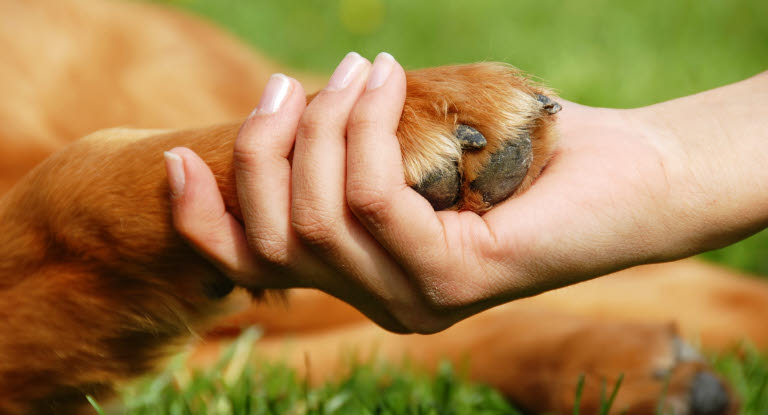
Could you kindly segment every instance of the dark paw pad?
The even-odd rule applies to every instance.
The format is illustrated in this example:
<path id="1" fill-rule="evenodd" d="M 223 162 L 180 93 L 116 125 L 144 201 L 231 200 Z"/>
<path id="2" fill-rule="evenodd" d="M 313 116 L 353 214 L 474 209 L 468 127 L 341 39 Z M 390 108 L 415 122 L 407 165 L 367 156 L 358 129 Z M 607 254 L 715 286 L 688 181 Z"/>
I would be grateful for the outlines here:
<path id="1" fill-rule="evenodd" d="M 457 165 L 455 169 L 448 171 L 442 170 L 434 171 L 427 175 L 423 180 L 412 187 L 420 194 L 427 199 L 435 210 L 443 210 L 454 206 L 459 201 L 461 182 L 461 176 Z"/>
<path id="2" fill-rule="evenodd" d="M 696 415 L 715 415 L 725 413 L 729 406 L 729 395 L 722 382 L 713 375 L 706 372 L 698 372 L 695 376 L 691 385 L 690 394 L 690 406 L 691 414 Z"/>
<path id="3" fill-rule="evenodd" d="M 501 202 L 512 194 L 525 178 L 532 161 L 533 155 L 530 133 L 524 132 L 516 139 L 508 141 L 498 150 L 491 155 L 482 172 L 470 184 L 470 189 L 481 194 L 484 202 L 491 205 Z"/>
<path id="4" fill-rule="evenodd" d="M 444 210 L 455 206 L 459 201 L 461 194 L 462 177 L 459 171 L 458 163 L 453 170 L 437 170 L 430 173 L 419 183 L 412 187 L 429 201 L 435 210 Z M 464 124 L 460 124 L 455 130 L 454 135 L 460 143 L 463 149 L 468 150 L 479 150 L 483 148 L 487 145 L 487 140 L 479 131 L 474 128 Z"/>

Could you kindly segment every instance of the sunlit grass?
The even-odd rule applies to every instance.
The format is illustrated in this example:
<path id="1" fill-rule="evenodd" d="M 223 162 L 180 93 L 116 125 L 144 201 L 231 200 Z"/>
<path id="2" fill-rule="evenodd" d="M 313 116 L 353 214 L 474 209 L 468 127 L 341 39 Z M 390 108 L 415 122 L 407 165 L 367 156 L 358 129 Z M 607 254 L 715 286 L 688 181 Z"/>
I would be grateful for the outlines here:
<path id="1" fill-rule="evenodd" d="M 370 363 L 350 366 L 348 375 L 339 381 L 333 382 L 312 389 L 290 369 L 278 362 L 242 363 L 249 362 L 256 337 L 253 331 L 247 331 L 222 357 L 217 365 L 203 371 L 191 371 L 184 366 L 184 356 L 177 357 L 162 375 L 146 380 L 125 391 L 124 401 L 126 415 L 201 414 L 307 414 L 311 415 L 332 414 L 342 415 L 371 414 L 479 414 L 483 415 L 520 414 L 498 392 L 486 386 L 467 382 L 448 364 L 443 364 L 433 377 L 415 369 L 399 369 L 380 363 Z"/>
<path id="2" fill-rule="evenodd" d="M 501 394 L 488 386 L 468 381 L 462 373 L 444 362 L 433 376 L 408 364 L 398 367 L 379 362 L 349 364 L 347 375 L 341 380 L 310 388 L 295 372 L 279 362 L 252 359 L 253 344 L 258 338 L 255 330 L 249 330 L 225 351 L 216 365 L 204 370 L 191 370 L 185 364 L 186 355 L 178 355 L 160 375 L 143 380 L 124 390 L 121 413 L 128 415 L 195 415 L 200 414 L 265 415 L 271 414 L 344 415 L 368 414 L 395 415 L 445 414 L 450 415 L 523 415 L 520 411 L 505 400 Z M 727 354 L 710 357 L 713 367 L 729 380 L 742 402 L 741 415 L 765 415 L 768 411 L 768 360 L 750 346 L 743 346 Z M 608 414 L 623 381 L 620 377 L 614 385 L 601 384 L 603 398 L 599 407 L 599 415 Z M 586 381 L 581 376 L 573 393 L 576 401 L 572 414 L 578 415 L 580 398 Z M 97 402 L 90 399 L 98 415 L 104 414 Z"/>
<path id="3" fill-rule="evenodd" d="M 731 385 L 742 398 L 741 415 L 761 415 L 768 414 L 768 360 L 765 355 L 759 352 L 749 345 L 745 345 L 734 352 L 712 357 L 713 367 L 730 381 Z"/>

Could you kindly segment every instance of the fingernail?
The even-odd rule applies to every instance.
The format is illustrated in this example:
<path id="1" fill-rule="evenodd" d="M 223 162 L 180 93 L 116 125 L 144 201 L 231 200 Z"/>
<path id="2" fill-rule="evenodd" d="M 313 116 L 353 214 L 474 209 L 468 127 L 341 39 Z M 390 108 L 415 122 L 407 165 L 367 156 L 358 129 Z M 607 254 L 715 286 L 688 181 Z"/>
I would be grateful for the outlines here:
<path id="1" fill-rule="evenodd" d="M 391 73 L 395 63 L 394 57 L 388 53 L 384 52 L 380 52 L 377 56 L 374 62 L 366 87 L 367 90 L 375 89 L 383 85 Z"/>
<path id="2" fill-rule="evenodd" d="M 283 104 L 291 89 L 292 85 L 289 78 L 282 74 L 278 73 L 271 76 L 267 84 L 257 107 L 251 115 L 252 116 L 258 114 L 271 114 L 277 112 Z"/>
<path id="3" fill-rule="evenodd" d="M 362 68 L 365 61 L 358 53 L 350 51 L 340 63 L 329 80 L 326 90 L 335 91 L 341 90 L 347 87 L 356 77 Z"/>
<path id="4" fill-rule="evenodd" d="M 177 198 L 182 196 L 185 184 L 185 175 L 183 161 L 179 155 L 165 150 L 164 156 L 170 189 L 172 198 Z"/>

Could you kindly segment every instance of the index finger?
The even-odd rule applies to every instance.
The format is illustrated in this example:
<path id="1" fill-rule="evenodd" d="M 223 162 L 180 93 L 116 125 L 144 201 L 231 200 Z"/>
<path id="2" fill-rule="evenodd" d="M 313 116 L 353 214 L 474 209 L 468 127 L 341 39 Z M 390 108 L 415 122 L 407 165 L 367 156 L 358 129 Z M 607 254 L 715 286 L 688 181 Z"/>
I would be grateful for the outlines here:
<path id="1" fill-rule="evenodd" d="M 347 181 L 346 192 L 348 205 L 358 219 L 386 249 L 411 271 L 423 270 L 425 261 L 444 254 L 446 246 L 443 226 L 428 201 L 407 185 L 404 178 L 401 150 L 396 135 L 405 97 L 406 80 L 404 71 L 391 55 L 383 53 L 376 57 L 366 89 L 351 113 L 347 131 Z"/>

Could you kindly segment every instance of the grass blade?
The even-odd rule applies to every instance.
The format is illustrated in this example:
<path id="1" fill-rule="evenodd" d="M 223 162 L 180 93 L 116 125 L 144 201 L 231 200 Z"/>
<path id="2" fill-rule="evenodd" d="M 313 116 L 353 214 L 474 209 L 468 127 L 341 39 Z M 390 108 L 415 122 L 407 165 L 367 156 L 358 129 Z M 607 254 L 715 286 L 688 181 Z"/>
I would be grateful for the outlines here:
<path id="1" fill-rule="evenodd" d="M 97 413 L 99 415 L 106 415 L 104 411 L 96 401 L 91 395 L 87 394 L 86 398 L 88 401 L 92 406 Z"/>
<path id="2" fill-rule="evenodd" d="M 573 410 L 573 415 L 580 415 L 580 407 L 584 384 L 585 382 L 585 376 L 582 372 L 579 377 L 577 384 L 576 392 Z"/>

